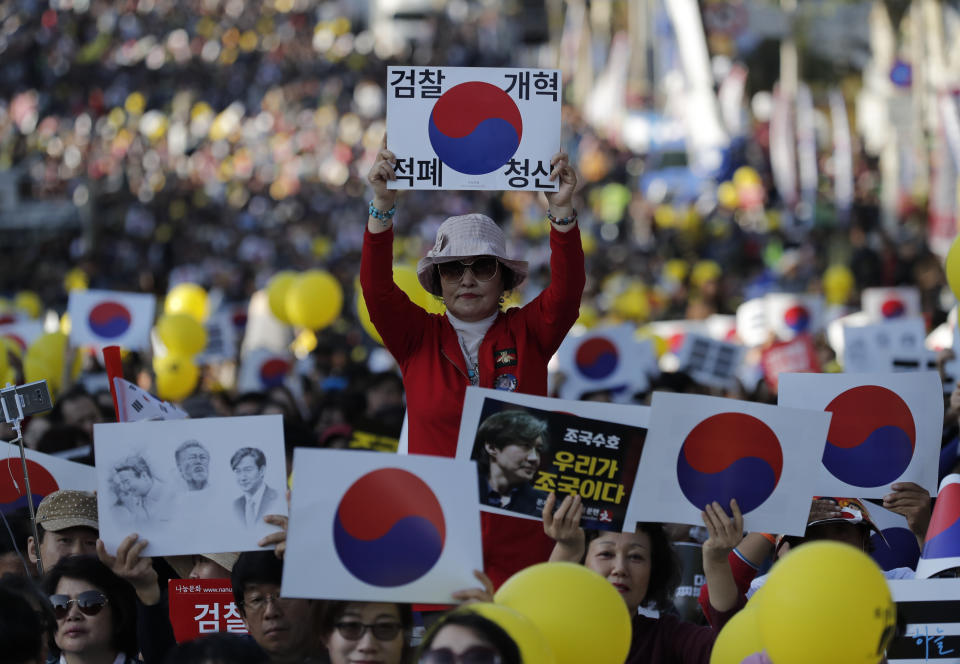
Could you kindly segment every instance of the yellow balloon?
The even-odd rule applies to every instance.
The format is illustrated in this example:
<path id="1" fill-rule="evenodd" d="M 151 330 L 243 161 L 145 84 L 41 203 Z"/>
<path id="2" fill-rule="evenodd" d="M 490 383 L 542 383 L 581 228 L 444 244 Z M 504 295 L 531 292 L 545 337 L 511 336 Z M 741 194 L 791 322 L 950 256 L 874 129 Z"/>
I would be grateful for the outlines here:
<path id="1" fill-rule="evenodd" d="M 8 375 L 10 367 L 9 366 L 9 361 L 7 348 L 5 344 L 0 343 L 0 387 L 6 386 L 6 379 Z"/>
<path id="2" fill-rule="evenodd" d="M 207 292 L 199 285 L 192 283 L 181 283 L 169 290 L 165 300 L 164 312 L 168 314 L 189 314 L 199 322 L 204 322 L 208 314 Z"/>
<path id="3" fill-rule="evenodd" d="M 752 601 L 746 608 L 737 613 L 723 628 L 717 637 L 711 652 L 710 664 L 740 664 L 747 657 L 764 650 L 760 639 L 756 613 Z"/>
<path id="4" fill-rule="evenodd" d="M 160 357 L 155 357 L 153 363 L 154 370 L 156 377 L 156 394 L 162 399 L 172 401 L 181 401 L 192 393 L 197 386 L 200 374 L 199 369 L 189 357 L 174 355 L 167 355 Z"/>
<path id="5" fill-rule="evenodd" d="M 205 348 L 207 341 L 206 329 L 196 319 L 185 313 L 178 314 L 165 314 L 158 319 L 156 326 L 157 335 L 170 354 L 191 357 L 199 353 Z"/>
<path id="6" fill-rule="evenodd" d="M 267 288 L 268 303 L 271 311 L 279 321 L 290 324 L 290 320 L 286 310 L 286 296 L 291 286 L 297 279 L 299 275 L 293 271 L 281 271 L 274 275 L 268 283 Z"/>
<path id="7" fill-rule="evenodd" d="M 42 303 L 38 295 L 34 291 L 19 291 L 15 296 L 14 303 L 15 308 L 22 311 L 28 315 L 33 319 L 39 318 L 43 308 Z"/>
<path id="8" fill-rule="evenodd" d="M 717 201 L 724 207 L 730 209 L 736 208 L 739 202 L 739 197 L 735 185 L 730 182 L 723 182 L 718 186 L 717 193 Z"/>
<path id="9" fill-rule="evenodd" d="M 958 235 L 953 242 L 946 257 L 945 266 L 945 270 L 949 286 L 955 297 L 960 299 L 960 235 Z"/>
<path id="10" fill-rule="evenodd" d="M 343 302 L 343 292 L 339 283 L 330 273 L 320 270 L 312 270 L 302 274 L 289 288 L 285 298 L 287 314 L 292 324 L 309 329 L 316 330 L 322 329 L 334 321 L 340 314 Z"/>
<path id="11" fill-rule="evenodd" d="M 27 355 L 23 361 L 24 380 L 29 383 L 41 380 L 47 380 L 49 388 L 53 394 L 58 393 L 61 382 L 61 377 L 62 371 L 52 364 L 45 358 L 41 356 L 33 356 Z"/>
<path id="12" fill-rule="evenodd" d="M 849 298 L 855 284 L 855 279 L 850 269 L 846 265 L 837 264 L 831 266 L 825 271 L 822 281 L 824 296 L 828 303 L 833 304 L 845 304 Z M 948 271 L 950 263 L 950 254 L 949 253 L 947 259 Z M 950 288 L 953 289 L 952 283 Z"/>
<path id="13" fill-rule="evenodd" d="M 475 613 L 497 624 L 512 638 L 519 648 L 522 661 L 540 664 L 552 664 L 557 660 L 547 640 L 534 623 L 518 612 L 504 605 L 492 603 L 475 603 L 464 606 L 457 611 Z"/>
<path id="14" fill-rule="evenodd" d="M 717 262 L 710 260 L 703 260 L 696 263 L 691 271 L 690 280 L 692 286 L 699 287 L 708 282 L 716 280 L 720 278 L 722 274 L 722 270 Z"/>
<path id="15" fill-rule="evenodd" d="M 733 183 L 736 187 L 745 187 L 760 184 L 762 180 L 758 172 L 750 166 L 742 166 L 735 171 L 732 179 Z"/>
<path id="16" fill-rule="evenodd" d="M 39 357 L 49 362 L 55 363 L 62 368 L 68 340 L 67 336 L 61 332 L 55 332 L 51 333 L 45 333 L 36 338 L 27 350 L 27 356 Z"/>
<path id="17" fill-rule="evenodd" d="M 805 543 L 793 550 L 773 567 L 761 597 L 756 597 L 750 602 L 757 602 L 757 621 L 762 641 L 771 660 L 777 664 L 875 664 L 880 661 L 894 633 L 896 610 L 883 572 L 867 554 L 848 544 L 829 541 Z"/>
<path id="18" fill-rule="evenodd" d="M 63 284 L 66 292 L 71 292 L 75 290 L 82 291 L 87 289 L 89 281 L 86 273 L 81 268 L 73 268 L 65 275 Z"/>
<path id="19" fill-rule="evenodd" d="M 616 315 L 629 320 L 641 321 L 646 319 L 650 314 L 649 297 L 646 289 L 642 284 L 634 283 L 621 293 L 614 298 L 611 309 Z"/>
<path id="20" fill-rule="evenodd" d="M 520 571 L 507 580 L 495 594 L 496 603 L 510 607 L 528 618 L 543 634 L 554 653 L 557 664 L 618 663 L 625 661 L 631 641 L 631 618 L 622 597 L 606 579 L 581 565 L 572 563 L 553 562 L 537 564 Z"/>

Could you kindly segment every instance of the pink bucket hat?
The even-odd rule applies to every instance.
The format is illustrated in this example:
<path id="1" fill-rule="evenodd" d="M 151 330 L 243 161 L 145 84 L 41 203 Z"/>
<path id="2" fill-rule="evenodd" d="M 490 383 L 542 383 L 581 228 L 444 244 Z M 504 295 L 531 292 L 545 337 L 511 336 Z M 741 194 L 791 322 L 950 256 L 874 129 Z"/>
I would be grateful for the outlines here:
<path id="1" fill-rule="evenodd" d="M 435 295 L 442 295 L 434 267 L 438 263 L 467 259 L 482 256 L 493 256 L 513 272 L 516 278 L 509 288 L 514 288 L 522 283 L 528 274 L 529 267 L 527 261 L 511 259 L 506 256 L 506 245 L 504 232 L 491 218 L 481 214 L 471 214 L 447 218 L 440 226 L 437 232 L 435 246 L 418 262 L 417 269 L 418 277 L 421 284 L 427 291 Z"/>

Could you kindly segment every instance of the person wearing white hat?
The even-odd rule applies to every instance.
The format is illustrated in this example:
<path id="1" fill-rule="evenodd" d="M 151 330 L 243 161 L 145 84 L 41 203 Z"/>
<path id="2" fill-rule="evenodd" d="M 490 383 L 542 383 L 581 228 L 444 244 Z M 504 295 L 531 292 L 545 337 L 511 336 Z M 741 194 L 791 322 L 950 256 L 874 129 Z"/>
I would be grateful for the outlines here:
<path id="1" fill-rule="evenodd" d="M 583 251 L 572 198 L 578 179 L 564 152 L 552 156 L 550 179 L 558 182 L 558 191 L 546 193 L 551 230 L 550 285 L 524 307 L 501 311 L 503 293 L 523 283 L 528 271 L 528 262 L 507 256 L 504 231 L 490 218 L 479 213 L 450 217 L 439 226 L 434 246 L 417 265 L 419 281 L 428 292 L 444 299 L 446 314 L 429 314 L 411 301 L 392 281 L 393 221 L 398 191 L 388 189 L 388 183 L 396 178 L 395 155 L 383 146 L 367 178 L 373 189 L 361 262 L 361 288 L 372 322 L 402 369 L 407 405 L 409 452 L 454 457 L 466 386 L 474 385 L 541 395 L 547 394 L 547 364 L 578 316 L 585 279 Z M 499 515 L 482 514 L 485 568 L 498 586 L 515 571 L 548 558 L 552 545 L 538 525 Z"/>

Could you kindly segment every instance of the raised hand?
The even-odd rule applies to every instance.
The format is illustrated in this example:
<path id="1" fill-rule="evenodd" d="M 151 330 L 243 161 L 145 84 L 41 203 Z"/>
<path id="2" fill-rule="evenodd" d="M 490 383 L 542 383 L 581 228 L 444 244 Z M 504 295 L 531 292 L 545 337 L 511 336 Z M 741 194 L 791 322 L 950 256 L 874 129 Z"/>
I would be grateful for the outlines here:
<path id="1" fill-rule="evenodd" d="M 152 565 L 152 559 L 148 557 L 142 557 L 141 554 L 148 544 L 148 540 L 142 539 L 135 533 L 127 536 L 118 547 L 116 556 L 109 555 L 106 550 L 103 541 L 98 539 L 96 545 L 97 553 L 100 560 L 118 576 L 128 582 L 134 588 L 140 601 L 145 605 L 154 605 L 158 603 L 161 597 L 158 581 L 158 576 Z"/>
<path id="2" fill-rule="evenodd" d="M 551 493 L 546 500 L 542 513 L 545 533 L 557 542 L 549 560 L 567 560 L 573 562 L 579 562 L 585 551 L 585 534 L 580 524 L 583 513 L 582 498 L 578 495 L 569 495 L 564 498 L 559 507 L 554 514 L 554 508 L 556 504 L 556 494 Z"/>
<path id="3" fill-rule="evenodd" d="M 396 174 L 394 168 L 396 161 L 395 155 L 386 148 L 386 136 L 385 134 L 375 162 L 368 173 L 368 181 L 371 185 L 374 193 L 373 202 L 375 207 L 383 211 L 392 208 L 396 200 L 398 192 L 387 188 L 388 181 L 396 180 Z"/>
<path id="4" fill-rule="evenodd" d="M 557 218 L 568 217 L 572 212 L 572 199 L 578 180 L 576 171 L 569 163 L 568 154 L 562 151 L 555 154 L 551 159 L 551 166 L 550 181 L 559 181 L 558 192 L 544 192 L 552 214 Z"/>

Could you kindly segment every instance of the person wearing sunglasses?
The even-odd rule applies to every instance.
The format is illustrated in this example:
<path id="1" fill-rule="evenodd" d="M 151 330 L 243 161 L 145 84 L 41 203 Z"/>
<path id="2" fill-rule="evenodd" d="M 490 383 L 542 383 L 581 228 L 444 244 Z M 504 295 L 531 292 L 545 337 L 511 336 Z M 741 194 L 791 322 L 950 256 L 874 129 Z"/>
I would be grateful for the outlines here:
<path id="1" fill-rule="evenodd" d="M 396 157 L 384 144 L 367 177 L 373 191 L 362 252 L 360 282 L 370 319 L 401 368 L 406 396 L 409 452 L 451 457 L 455 455 L 465 389 L 472 385 L 540 395 L 547 395 L 547 364 L 577 318 L 585 280 L 583 252 L 572 199 L 578 177 L 565 152 L 556 153 L 545 165 L 544 180 L 557 185 L 557 191 L 545 191 L 550 228 L 550 283 L 526 305 L 501 311 L 504 293 L 521 285 L 529 272 L 528 262 L 507 255 L 505 232 L 488 216 L 476 213 L 449 217 L 438 227 L 434 245 L 417 266 L 418 281 L 428 293 L 443 299 L 446 314 L 430 314 L 414 303 L 393 281 L 393 220 L 398 192 L 387 187 L 396 178 Z M 482 514 L 485 568 L 497 586 L 519 569 L 547 559 L 552 545 L 533 522 L 487 513 Z M 404 225 L 407 232 L 415 229 L 416 219 L 407 219 Z"/>
<path id="2" fill-rule="evenodd" d="M 60 664 L 132 664 L 137 662 L 136 615 L 134 590 L 96 558 L 87 556 L 72 556 L 62 559 L 45 577 L 43 587 L 49 596 L 56 620 L 54 644 L 60 650 Z"/>
<path id="3" fill-rule="evenodd" d="M 327 649 L 331 664 L 352 664 L 358 662 L 385 664 L 404 664 L 409 661 L 410 648 L 409 641 L 412 628 L 412 613 L 409 606 L 394 603 L 333 601 L 328 604 L 321 620 L 321 638 Z"/>
<path id="4" fill-rule="evenodd" d="M 418 664 L 523 664 L 519 649 L 516 643 L 498 624 L 467 609 L 449 613 L 438 621 L 428 633 L 421 646 L 417 660 Z"/>

